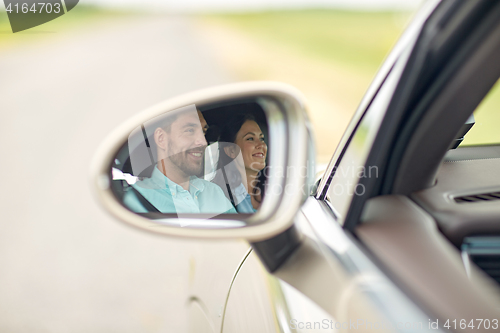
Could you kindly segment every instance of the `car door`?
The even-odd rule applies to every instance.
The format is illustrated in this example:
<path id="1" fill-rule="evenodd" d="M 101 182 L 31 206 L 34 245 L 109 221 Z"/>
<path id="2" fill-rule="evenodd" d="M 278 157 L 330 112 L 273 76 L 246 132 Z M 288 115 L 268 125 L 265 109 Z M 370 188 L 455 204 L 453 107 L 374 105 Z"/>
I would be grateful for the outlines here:
<path id="1" fill-rule="evenodd" d="M 222 332 L 286 332 L 293 328 L 297 331 L 309 332 L 314 325 L 309 323 L 320 323 L 315 329 L 335 331 L 335 322 L 347 324 L 349 317 L 369 318 L 376 323 L 378 310 L 372 305 L 370 300 L 360 294 L 360 290 L 358 272 L 352 271 L 351 263 L 352 258 L 330 256 L 327 245 L 329 241 L 317 236 L 325 233 L 315 228 L 327 228 L 331 237 L 344 243 L 355 252 L 354 256 L 363 256 L 362 252 L 352 238 L 345 234 L 337 221 L 337 215 L 332 211 L 345 211 L 350 203 L 348 193 L 355 194 L 356 187 L 349 187 L 358 173 L 354 161 L 360 163 L 356 156 L 369 151 L 369 146 L 384 114 L 383 110 L 390 97 L 401 72 L 401 65 L 394 71 L 394 63 L 386 67 L 390 71 L 382 74 L 390 77 L 384 78 L 382 87 L 376 87 L 374 100 L 359 121 L 351 125 L 354 139 L 344 146 L 340 146 L 336 152 L 344 150 L 336 168 L 337 176 L 334 177 L 332 167 L 327 171 L 323 179 L 331 179 L 335 181 L 329 183 L 326 197 L 310 197 L 296 219 L 295 224 L 302 234 L 306 234 L 310 253 L 292 263 L 288 262 L 272 275 L 267 272 L 254 253 L 248 256 L 235 278 L 229 294 Z M 308 260 L 318 255 L 316 266 L 309 266 Z M 361 311 L 364 315 L 354 315 L 351 311 Z M 320 288 L 316 289 L 319 283 L 324 284 L 324 289 Z M 370 262 L 364 257 L 365 265 Z M 366 138 L 364 143 L 359 137 Z M 298 308 L 302 311 L 292 311 Z"/>
<path id="2" fill-rule="evenodd" d="M 325 223 L 335 223 L 336 215 L 328 215 L 325 210 L 347 209 L 350 202 L 347 194 L 356 188 L 347 188 L 347 184 L 352 184 L 358 171 L 354 169 L 353 161 L 360 163 L 361 156 L 355 161 L 355 155 L 366 154 L 384 114 L 384 108 L 390 99 L 395 83 L 399 79 L 404 63 L 400 55 L 411 43 L 418 25 L 422 23 L 425 13 L 409 30 L 383 66 L 353 119 L 320 183 L 317 197 L 311 196 L 295 221 L 295 225 L 300 229 L 300 233 L 308 235 L 309 246 L 318 254 L 326 252 L 324 241 L 318 238 L 311 224 L 321 220 Z M 275 278 L 281 274 L 280 270 L 271 275 L 260 262 L 256 253 L 252 253 L 246 257 L 236 275 L 230 291 L 223 321 L 224 332 L 288 332 L 291 326 L 297 331 L 309 332 L 307 323 L 320 322 L 322 330 L 336 330 L 330 324 L 349 314 L 346 313 L 334 317 L 316 302 L 311 300 L 304 291 L 289 284 L 286 279 Z M 350 283 L 350 268 L 343 262 L 327 256 L 318 260 L 322 263 L 316 268 L 319 272 L 316 277 L 323 275 L 332 279 L 327 285 L 332 297 L 341 303 L 336 309 L 344 308 L 343 302 L 349 303 L 350 296 L 343 292 L 347 290 L 354 295 L 354 287 L 347 287 Z M 290 271 L 303 271 L 295 281 L 301 280 L 300 285 L 321 298 L 324 290 L 314 290 L 314 274 L 308 269 L 295 268 L 291 266 Z M 345 237 L 343 229 L 338 227 L 335 232 L 340 235 L 333 237 Z M 361 136 L 365 138 L 363 151 L 359 152 L 359 145 L 363 143 Z M 326 197 L 321 195 L 326 187 L 330 188 Z M 401 59 L 397 69 L 393 70 L 397 59 Z M 365 135 L 367 126 L 371 129 L 370 136 Z M 352 141 L 348 139 L 357 133 L 358 137 Z M 335 183 L 326 183 L 330 179 L 335 179 Z M 328 268 L 332 265 L 336 265 L 334 271 Z M 332 201 L 338 207 L 333 209 Z M 344 187 L 340 193 L 338 187 Z M 312 285 L 307 286 L 306 280 Z M 338 172 L 334 178 L 334 171 Z"/>
<path id="3" fill-rule="evenodd" d="M 498 8 L 491 2 L 456 2 L 441 2 L 426 20 L 411 50 L 403 51 L 380 90 L 350 138 L 350 143 L 342 153 L 343 157 L 330 168 L 334 173 L 323 183 L 318 197 L 321 205 L 328 206 L 328 212 L 354 240 L 359 246 L 407 298 L 423 312 L 430 322 L 446 323 L 458 318 L 468 323 L 479 317 L 494 318 L 498 316 L 498 299 L 492 298 L 489 282 L 474 286 L 468 281 L 459 251 L 452 244 L 446 234 L 441 233 L 436 226 L 441 218 L 414 201 L 413 193 L 431 188 L 440 180 L 435 177 L 442 161 L 461 127 L 500 75 L 498 64 Z M 399 317 L 389 311 L 384 314 L 393 320 Z M 413 309 L 411 318 L 418 318 L 418 309 Z M 474 327 L 460 327 L 472 331 Z M 379 297 L 377 302 L 384 303 Z"/>
<path id="4" fill-rule="evenodd" d="M 407 94 L 416 94 L 423 87 L 416 84 L 411 74 L 425 78 L 425 74 L 436 70 L 436 62 L 416 63 L 416 55 L 425 58 L 431 55 L 442 61 L 439 57 L 454 58 L 453 53 L 462 50 L 465 42 L 454 40 L 458 34 L 463 36 L 463 30 L 478 31 L 488 14 L 487 4 L 450 2 L 439 5 L 431 3 L 414 22 L 388 59 L 354 117 L 319 186 L 316 196 L 308 199 L 296 221 L 296 225 L 305 225 L 300 232 L 307 235 L 308 250 L 300 249 L 279 269 L 261 280 L 272 280 L 271 287 L 253 287 L 252 293 L 246 295 L 241 293 L 230 294 L 227 313 L 227 322 L 233 322 L 242 317 L 232 306 L 242 309 L 258 308 L 264 294 L 271 305 L 276 331 L 286 331 L 299 322 L 305 330 L 308 323 L 318 323 L 316 329 L 328 329 L 330 321 L 352 324 L 352 318 L 358 318 L 350 329 L 367 328 L 367 323 L 391 322 L 398 329 L 429 329 L 431 324 L 453 313 L 460 313 L 470 317 L 476 305 L 476 314 L 495 316 L 486 308 L 492 305 L 481 291 L 471 295 L 459 255 L 436 230 L 433 219 L 399 191 L 388 190 L 387 160 L 380 159 L 382 145 L 388 145 L 386 128 L 390 126 L 403 128 L 404 124 L 395 125 L 408 110 L 402 107 L 396 113 L 393 106 Z M 392 242 L 392 251 L 405 246 L 426 254 L 407 258 L 407 266 L 423 258 L 435 258 L 426 262 L 443 267 L 440 271 L 449 270 L 442 276 L 429 280 L 432 264 L 420 266 L 427 274 L 412 273 L 426 279 L 427 285 L 444 286 L 446 277 L 454 274 L 464 288 L 464 295 L 456 300 L 462 302 L 469 296 L 469 306 L 462 310 L 426 294 L 425 306 L 421 307 L 422 297 L 415 297 L 415 292 L 430 293 L 425 287 L 419 288 L 419 282 L 413 279 L 414 286 L 401 288 L 401 283 L 386 271 L 390 255 L 381 242 Z M 297 297 L 292 303 L 307 303 L 309 308 L 325 320 L 301 320 L 282 308 L 290 309 L 294 305 L 282 301 L 283 288 L 275 287 L 284 285 L 290 287 L 304 297 L 301 302 Z M 414 222 L 418 227 L 404 227 L 404 222 L 399 224 L 392 234 L 386 227 L 378 230 L 368 223 L 360 225 L 359 221 L 370 221 L 373 210 L 382 210 L 388 214 L 379 213 L 377 219 L 385 219 L 387 224 L 396 217 Z M 420 240 L 436 237 L 425 252 L 422 246 L 410 247 L 410 238 L 401 232 L 425 233 Z M 250 281 L 250 275 L 263 268 L 250 261 L 246 271 L 242 270 L 235 280 Z M 499 77 L 497 72 L 490 77 L 482 77 L 485 91 Z M 249 310 L 243 322 L 254 323 L 258 318 Z M 435 51 L 432 41 L 438 39 L 443 46 L 439 53 Z M 447 138 L 438 143 L 442 146 L 450 145 Z M 413 91 L 404 91 L 405 85 L 413 87 Z M 470 42 L 480 42 L 469 34 Z M 443 299 L 450 301 L 449 295 L 442 293 Z M 418 228 L 431 228 L 429 234 Z M 459 90 L 451 92 L 457 99 Z M 427 77 L 427 84 L 432 85 L 433 81 Z M 374 237 L 384 231 L 384 237 Z M 381 194 L 388 196 L 370 199 Z M 360 217 L 363 210 L 368 217 Z M 250 294 L 256 295 L 254 304 Z M 264 331 L 272 331 L 271 324 Z M 429 19 L 429 13 L 435 9 L 434 13 Z M 437 72 L 433 80 L 440 78 Z M 443 310 L 447 306 L 454 311 Z M 394 144 L 400 140 L 396 136 Z M 411 186 L 411 179 L 406 186 Z M 399 238 L 397 245 L 394 238 Z M 391 269 L 396 269 L 393 262 Z M 252 289 L 247 281 L 246 286 Z"/>

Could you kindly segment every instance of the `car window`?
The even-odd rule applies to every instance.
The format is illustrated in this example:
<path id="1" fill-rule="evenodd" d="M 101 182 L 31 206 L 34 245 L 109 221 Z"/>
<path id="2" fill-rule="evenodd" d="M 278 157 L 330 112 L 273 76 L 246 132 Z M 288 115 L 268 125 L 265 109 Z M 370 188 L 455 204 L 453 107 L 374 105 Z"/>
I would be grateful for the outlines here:
<path id="1" fill-rule="evenodd" d="M 500 81 L 499 79 L 474 112 L 475 124 L 465 136 L 463 142 L 460 146 L 480 145 L 491 144 L 500 144 L 500 132 L 498 128 L 500 124 Z"/>
<path id="2" fill-rule="evenodd" d="M 364 185 L 359 184 L 359 180 L 366 177 L 371 178 L 379 178 L 378 167 L 365 165 L 367 158 L 387 109 L 389 103 L 401 73 L 402 67 L 396 64 L 384 83 L 357 127 L 340 162 L 332 171 L 333 175 L 327 191 L 326 198 L 341 224 L 347 213 L 350 203 L 355 195 L 363 195 L 365 191 Z"/>

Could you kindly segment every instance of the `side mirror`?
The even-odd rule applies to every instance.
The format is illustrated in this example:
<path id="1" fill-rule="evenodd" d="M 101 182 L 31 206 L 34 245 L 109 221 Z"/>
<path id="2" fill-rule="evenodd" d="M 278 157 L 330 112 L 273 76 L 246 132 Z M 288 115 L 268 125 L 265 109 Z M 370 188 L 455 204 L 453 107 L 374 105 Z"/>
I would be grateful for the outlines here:
<path id="1" fill-rule="evenodd" d="M 263 82 L 234 84 L 203 90 L 174 98 L 146 110 L 123 124 L 111 133 L 96 153 L 91 170 L 92 183 L 100 203 L 117 218 L 139 228 L 172 236 L 208 238 L 243 238 L 253 242 L 273 237 L 291 226 L 295 215 L 310 192 L 314 178 L 314 149 L 303 97 L 295 88 L 283 84 Z"/>

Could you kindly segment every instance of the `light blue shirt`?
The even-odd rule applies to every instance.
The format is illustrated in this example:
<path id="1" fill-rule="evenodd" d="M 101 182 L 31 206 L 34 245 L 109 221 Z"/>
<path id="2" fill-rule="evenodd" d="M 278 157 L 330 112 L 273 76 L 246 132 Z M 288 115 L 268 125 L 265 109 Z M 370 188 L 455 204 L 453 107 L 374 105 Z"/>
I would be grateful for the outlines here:
<path id="1" fill-rule="evenodd" d="M 234 196 L 234 198 L 233 198 L 237 204 L 236 205 L 236 209 L 238 213 L 255 213 L 257 209 L 254 209 L 252 204 L 251 201 L 251 197 L 248 193 L 247 190 L 243 184 L 242 183 L 232 191 Z"/>
<path id="2" fill-rule="evenodd" d="M 157 209 L 163 213 L 182 213 L 186 214 L 193 213 L 219 214 L 226 213 L 236 213 L 236 211 L 219 186 L 208 181 L 193 176 L 190 179 L 189 191 L 185 190 L 179 185 L 172 181 L 164 175 L 155 167 L 151 177 L 139 181 L 132 185 L 135 189 Z M 128 190 L 124 196 L 123 201 L 126 206 L 133 211 L 139 213 L 149 212 L 141 203 L 134 192 Z"/>

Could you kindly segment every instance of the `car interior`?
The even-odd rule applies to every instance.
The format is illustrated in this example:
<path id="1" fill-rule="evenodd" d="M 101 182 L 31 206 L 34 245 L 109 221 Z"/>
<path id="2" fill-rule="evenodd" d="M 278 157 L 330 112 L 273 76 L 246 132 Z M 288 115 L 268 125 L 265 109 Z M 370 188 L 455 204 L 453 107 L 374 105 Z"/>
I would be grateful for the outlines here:
<path id="1" fill-rule="evenodd" d="M 354 230 L 355 234 L 379 263 L 401 288 L 413 296 L 422 307 L 441 318 L 495 318 L 500 305 L 500 200 L 500 142 L 495 128 L 498 124 L 498 110 L 485 111 L 480 101 L 497 100 L 488 95 L 500 75 L 500 25 L 491 23 L 489 28 L 463 44 L 469 44 L 449 59 L 449 66 L 440 72 L 412 109 L 412 116 L 399 132 L 401 138 L 393 149 L 388 164 L 395 163 L 390 175 L 385 175 L 381 195 L 370 198 L 362 213 L 361 222 Z M 468 135 L 486 134 L 481 125 L 487 121 L 492 137 L 467 144 Z M 474 110 L 477 124 L 471 125 L 471 115 Z M 464 144 L 459 144 L 465 132 Z M 397 144 L 403 147 L 398 153 Z"/>
<path id="2" fill-rule="evenodd" d="M 454 246 L 461 251 L 467 274 L 471 276 L 470 266 L 472 262 L 500 285 L 500 207 L 499 203 L 500 197 L 500 147 L 498 139 L 498 133 L 491 124 L 494 124 L 498 113 L 495 109 L 495 102 L 498 98 L 498 82 L 474 112 L 479 123 L 472 125 L 469 133 L 465 134 L 465 141 L 456 149 L 451 149 L 446 154 L 436 177 L 436 185 L 415 193 L 411 196 L 417 203 L 433 216 L 439 229 Z"/>
<path id="3" fill-rule="evenodd" d="M 414 132 L 413 141 L 402 158 L 402 165 L 396 175 L 392 195 L 379 196 L 369 200 L 362 217 L 362 222 L 354 232 L 387 270 L 387 274 L 401 283 L 401 287 L 421 302 L 423 307 L 442 318 L 481 318 L 489 315 L 494 318 L 496 309 L 500 308 L 500 208 L 499 202 L 500 195 L 500 145 L 475 145 L 460 147 L 447 151 L 453 136 L 458 138 L 464 121 L 491 85 L 491 78 L 480 87 L 471 88 L 470 83 L 462 82 L 462 89 L 439 95 L 423 118 L 423 124 Z M 488 75 L 482 75 L 487 68 L 483 65 L 482 71 L 478 68 L 477 75 L 483 79 Z M 461 124 L 450 114 L 460 113 Z M 468 100 L 460 101 L 460 94 L 464 94 Z M 430 136 L 429 131 L 436 131 Z"/>

